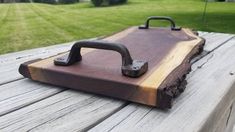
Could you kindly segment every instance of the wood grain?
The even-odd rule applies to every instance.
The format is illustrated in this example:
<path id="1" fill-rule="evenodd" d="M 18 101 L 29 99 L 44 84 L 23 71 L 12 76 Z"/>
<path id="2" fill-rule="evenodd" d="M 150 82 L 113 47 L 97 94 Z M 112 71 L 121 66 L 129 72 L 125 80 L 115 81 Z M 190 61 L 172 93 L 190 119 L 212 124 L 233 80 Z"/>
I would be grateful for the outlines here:
<path id="1" fill-rule="evenodd" d="M 38 58 L 44 58 L 50 56 L 55 55 L 62 52 L 68 51 L 73 43 L 67 43 L 65 44 L 59 45 L 42 48 L 35 49 L 18 52 L 10 54 L 2 55 L 0 55 L 0 84 L 2 84 L 13 81 L 14 80 L 22 79 L 24 77 L 17 72 L 20 64 L 26 61 Z"/>
<path id="2" fill-rule="evenodd" d="M 233 39 L 227 42 L 200 60 L 193 65 L 193 70 L 187 78 L 188 82 L 187 88 L 181 96 L 177 98 L 174 106 L 172 110 L 167 111 L 163 111 L 159 110 L 153 108 L 135 104 L 130 104 L 101 123 L 90 130 L 93 131 L 143 131 L 147 132 L 149 131 L 170 132 L 175 131 L 173 132 L 203 131 L 201 132 L 220 131 L 225 131 L 227 118 L 229 114 L 228 113 L 235 99 L 235 88 L 234 84 L 235 80 L 235 76 L 230 73 L 235 73 L 235 60 L 230 58 L 235 58 L 234 52 L 235 50 L 235 37 Z M 222 117 L 225 116 L 225 119 Z"/>
<path id="3" fill-rule="evenodd" d="M 26 106 L 39 101 L 45 98 L 47 98 L 65 90 L 64 88 L 59 88 L 52 86 L 48 86 L 44 84 L 30 81 L 27 79 L 24 79 L 17 81 L 0 86 L 0 116 L 2 116 L 6 114 Z"/>
<path id="4" fill-rule="evenodd" d="M 202 36 L 208 41 L 206 42 L 210 43 L 209 45 L 205 45 L 204 50 L 208 52 L 212 51 L 218 47 L 222 45 L 226 42 L 233 38 L 235 36 L 232 34 L 216 33 L 209 33 Z"/>
<path id="5" fill-rule="evenodd" d="M 108 99 L 99 97 L 89 94 L 81 93 L 69 90 L 57 94 L 41 101 L 16 111 L 0 117 L 0 128 L 1 132 L 18 131 L 38 131 L 44 129 L 43 131 L 52 131 L 50 130 L 59 131 L 78 131 L 85 130 L 100 120 L 101 120 L 110 114 L 118 110 L 123 107 L 123 103 L 117 100 Z"/>

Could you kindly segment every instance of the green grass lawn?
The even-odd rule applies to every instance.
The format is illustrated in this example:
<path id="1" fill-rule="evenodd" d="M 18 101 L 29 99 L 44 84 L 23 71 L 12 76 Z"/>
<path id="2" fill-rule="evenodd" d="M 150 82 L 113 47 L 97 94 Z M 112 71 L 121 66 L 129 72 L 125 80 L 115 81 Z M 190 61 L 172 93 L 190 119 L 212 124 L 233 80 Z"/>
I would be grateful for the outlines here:
<path id="1" fill-rule="evenodd" d="M 206 18 L 207 22 L 203 23 L 202 18 L 202 14 L 204 6 L 204 2 L 201 0 L 129 0 L 128 4 L 109 7 L 95 8 L 89 3 L 82 3 L 66 5 L 59 5 L 37 4 L 30 3 L 24 4 L 0 4 L 0 54 L 33 48 L 46 46 L 76 40 L 112 34 L 113 33 L 121 30 L 130 26 L 142 24 L 148 16 L 159 15 L 170 16 L 175 19 L 177 25 L 185 27 L 193 28 L 197 30 L 218 32 L 235 33 L 235 3 L 223 3 L 213 2 L 209 3 Z M 165 26 L 170 24 L 163 22 L 154 22 L 154 25 L 158 25 Z"/>

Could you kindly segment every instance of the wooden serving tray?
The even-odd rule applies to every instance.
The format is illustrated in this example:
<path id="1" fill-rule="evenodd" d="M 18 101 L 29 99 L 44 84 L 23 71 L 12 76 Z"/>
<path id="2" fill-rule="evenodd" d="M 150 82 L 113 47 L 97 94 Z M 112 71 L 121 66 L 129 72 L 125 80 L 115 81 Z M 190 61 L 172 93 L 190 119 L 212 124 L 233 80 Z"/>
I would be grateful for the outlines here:
<path id="1" fill-rule="evenodd" d="M 81 52 L 82 60 L 77 60 L 77 62 L 66 66 L 59 65 L 55 65 L 54 59 L 69 54 L 69 52 L 64 53 L 44 59 L 38 59 L 23 63 L 19 68 L 19 72 L 24 76 L 33 80 L 79 90 L 103 95 L 118 98 L 161 108 L 171 108 L 172 104 L 172 99 L 183 92 L 186 84 L 185 77 L 190 70 L 191 67 L 190 60 L 201 51 L 205 41 L 188 29 L 174 30 L 167 28 L 149 28 L 141 29 L 138 27 L 131 27 L 123 31 L 102 39 L 102 42 L 116 43 L 123 44 L 128 50 L 133 59 L 143 60 L 148 63 L 147 72 L 142 74 L 135 78 L 122 75 L 121 68 L 123 63 L 122 58 L 119 53 L 108 50 L 103 50 L 91 48 L 82 48 Z"/>

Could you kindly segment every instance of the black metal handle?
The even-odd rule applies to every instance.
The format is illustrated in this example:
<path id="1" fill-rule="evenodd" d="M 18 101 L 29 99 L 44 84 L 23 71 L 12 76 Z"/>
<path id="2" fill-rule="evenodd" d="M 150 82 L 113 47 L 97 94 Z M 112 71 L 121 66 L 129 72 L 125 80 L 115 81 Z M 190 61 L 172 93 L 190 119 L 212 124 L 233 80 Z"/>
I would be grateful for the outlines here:
<path id="1" fill-rule="evenodd" d="M 55 59 L 54 62 L 55 65 L 66 66 L 72 65 L 73 64 L 82 60 L 82 57 L 80 52 L 82 47 L 90 48 L 103 49 L 108 50 L 112 50 L 120 53 L 122 57 L 122 65 L 121 70 L 122 68 L 122 74 L 126 76 L 133 77 L 138 77 L 142 75 L 146 72 L 148 68 L 148 64 L 146 61 L 134 60 L 132 58 L 128 50 L 124 45 L 115 43 L 103 42 L 105 41 L 83 40 L 85 41 L 80 41 L 75 43 L 72 47 L 70 53 L 66 55 Z"/>
<path id="2" fill-rule="evenodd" d="M 148 29 L 149 28 L 149 24 L 150 20 L 166 20 L 170 22 L 171 24 L 171 30 L 177 30 L 175 31 L 181 30 L 181 27 L 176 27 L 176 25 L 174 21 L 171 17 L 161 16 L 153 16 L 149 17 L 145 23 L 145 25 L 143 25 L 139 26 L 139 29 Z"/>

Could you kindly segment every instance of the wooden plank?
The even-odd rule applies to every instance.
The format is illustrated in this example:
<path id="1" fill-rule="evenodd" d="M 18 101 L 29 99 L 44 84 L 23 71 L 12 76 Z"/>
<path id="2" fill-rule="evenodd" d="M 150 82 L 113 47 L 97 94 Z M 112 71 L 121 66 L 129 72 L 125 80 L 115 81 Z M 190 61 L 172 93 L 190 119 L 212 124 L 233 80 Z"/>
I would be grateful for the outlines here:
<path id="1" fill-rule="evenodd" d="M 10 64 L 16 62 L 20 62 L 28 60 L 29 59 L 27 58 L 32 59 L 36 57 L 46 57 L 43 55 L 50 53 L 48 54 L 54 55 L 52 54 L 57 54 L 59 52 L 63 52 L 69 49 L 74 42 L 71 42 L 67 43 L 56 45 L 45 47 L 33 49 L 27 50 L 11 53 L 0 55 L 0 66 L 7 65 L 5 64 Z"/>
<path id="2" fill-rule="evenodd" d="M 210 32 L 201 31 L 197 31 L 199 36 L 203 36 L 209 33 Z"/>
<path id="3" fill-rule="evenodd" d="M 10 112 L 22 107 L 26 106 L 30 104 L 38 101 L 42 99 L 50 96 L 62 91 L 64 89 L 55 89 L 57 88 L 50 89 L 50 87 L 46 88 L 38 89 L 36 91 L 37 85 L 40 86 L 40 84 L 39 83 L 35 83 L 34 87 L 28 87 L 32 85 L 31 84 L 27 86 L 23 87 L 19 87 L 19 85 L 16 89 L 17 84 L 22 84 L 21 81 L 14 83 L 3 85 L 4 83 L 15 81 L 13 80 L 23 79 L 23 78 L 18 72 L 19 64 L 31 59 L 49 57 L 47 56 L 55 55 L 61 52 L 65 52 L 71 48 L 71 45 L 75 42 L 69 42 L 71 43 L 67 43 L 59 45 L 50 46 L 42 48 L 35 49 L 23 51 L 2 55 L 0 55 L 0 84 L 3 86 L 0 86 L 0 107 L 1 107 L 0 111 L 0 115 L 3 115 Z"/>
<path id="4" fill-rule="evenodd" d="M 107 116 L 122 108 L 125 104 L 121 101 L 100 97 L 90 94 L 83 93 L 70 90 L 68 90 L 45 99 L 36 103 L 0 117 L 0 128 L 1 132 L 16 131 L 60 131 L 80 131 L 88 129 L 95 124 Z M 21 87 L 24 85 L 29 85 L 29 82 L 23 81 L 16 87 Z M 49 87 L 45 86 L 38 87 L 37 89 L 54 89 Z M 29 98 L 36 98 L 32 97 L 35 93 L 31 95 L 30 94 Z"/>
<path id="5" fill-rule="evenodd" d="M 56 54 L 70 50 L 71 46 L 77 41 L 73 41 L 73 42 L 64 43 L 50 46 L 39 48 L 32 49 L 28 50 L 25 50 L 17 52 L 11 53 L 0 55 L 0 66 L 3 66 L 7 64 L 15 64 L 15 62 L 21 63 L 26 61 L 29 60 L 37 58 L 47 58 L 45 57 L 56 55 Z M 88 40 L 96 40 L 102 37 L 97 37 L 99 38 L 92 38 Z"/>
<path id="6" fill-rule="evenodd" d="M 71 88 L 118 98 L 162 108 L 171 108 L 172 99 L 183 91 L 185 87 L 185 75 L 189 72 L 191 64 L 188 61 L 200 52 L 205 41 L 201 38 L 194 34 L 191 30 L 182 28 L 182 30 L 177 31 L 173 31 L 168 28 L 160 28 L 140 29 L 137 27 L 130 27 L 130 28 L 101 40 L 103 40 L 115 43 L 121 43 L 129 50 L 132 57 L 147 62 L 143 68 L 149 71 L 140 77 L 135 77 L 135 79 L 124 76 L 120 73 L 130 73 L 131 70 L 135 63 L 130 58 L 131 64 L 123 64 L 122 68 L 128 69 L 128 71 L 121 71 L 120 56 L 115 52 L 97 50 L 93 50 L 90 52 L 82 55 L 83 57 L 82 61 L 69 66 L 59 66 L 54 64 L 54 59 L 62 56 L 60 55 L 40 60 L 27 62 L 21 65 L 19 70 L 21 74 L 28 78 L 38 81 L 55 85 Z M 86 41 L 82 44 L 90 45 L 92 44 L 110 46 L 115 44 L 106 43 L 98 41 Z M 78 51 L 73 45 L 73 51 Z M 63 79 L 67 77 L 67 81 Z M 126 59 L 123 54 L 122 57 Z M 128 62 L 123 60 L 122 62 Z M 136 69 L 132 71 L 137 71 Z"/>
<path id="7" fill-rule="evenodd" d="M 35 49 L 18 52 L 9 54 L 3 55 L 0 56 L 0 84 L 2 84 L 15 80 L 24 78 L 18 72 L 18 70 L 20 63 L 37 58 L 42 58 L 58 54 L 58 53 L 67 51 L 71 48 L 71 44 L 73 43 L 66 43 L 66 44 L 51 46 L 48 47 Z"/>
<path id="8" fill-rule="evenodd" d="M 58 88 L 53 86 L 49 86 L 44 84 L 30 81 L 27 79 L 23 79 L 18 81 L 17 81 L 3 85 L 0 86 L 0 116 L 4 115 L 11 112 L 26 106 L 41 100 L 48 97 L 56 94 L 65 90 L 64 88 Z"/>
<path id="9" fill-rule="evenodd" d="M 204 32 L 199 31 L 199 36 L 201 36 L 206 40 L 206 44 L 205 45 L 202 53 L 194 58 L 195 59 L 192 59 L 191 63 L 193 63 L 205 56 L 209 54 L 211 52 L 225 43 L 234 37 L 234 35 L 232 34 L 217 33 L 211 32 L 212 33 Z"/>
<path id="10" fill-rule="evenodd" d="M 235 74 L 235 59 L 231 59 L 235 57 L 235 38 L 234 38 L 219 48 L 215 50 L 197 62 L 193 66 L 193 70 L 187 78 L 188 82 L 187 87 L 185 91 L 181 96 L 177 98 L 174 106 L 171 110 L 163 111 L 149 107 L 136 104 L 130 104 L 90 130 L 91 131 L 143 131 L 147 132 L 149 131 L 170 132 L 175 131 L 173 132 L 204 131 L 206 132 L 211 131 L 225 131 L 226 127 L 226 122 L 229 117 L 228 114 L 231 110 L 230 109 L 235 99 Z M 225 116 L 225 119 L 222 117 Z M 223 123 L 224 125 L 220 125 Z"/>
<path id="11" fill-rule="evenodd" d="M 218 47 L 222 45 L 226 42 L 233 38 L 235 36 L 232 34 L 216 33 L 215 33 L 211 32 L 213 33 L 203 34 L 203 38 L 205 38 L 208 44 L 204 46 L 204 50 L 208 52 L 212 51 Z"/>
<path id="12" fill-rule="evenodd" d="M 45 57 L 56 55 L 56 54 L 70 50 L 72 45 L 75 42 L 69 42 L 67 43 L 56 45 L 40 48 L 28 50 L 12 53 L 1 55 L 0 56 L 0 76 L 1 80 L 0 81 L 0 85 L 5 83 L 13 81 L 18 79 L 22 79 L 23 77 L 23 76 L 19 74 L 18 69 L 20 64 L 26 61 L 27 61 L 38 58 L 47 58 Z M 100 38 L 98 38 L 92 38 L 89 40 L 96 40 Z"/>

